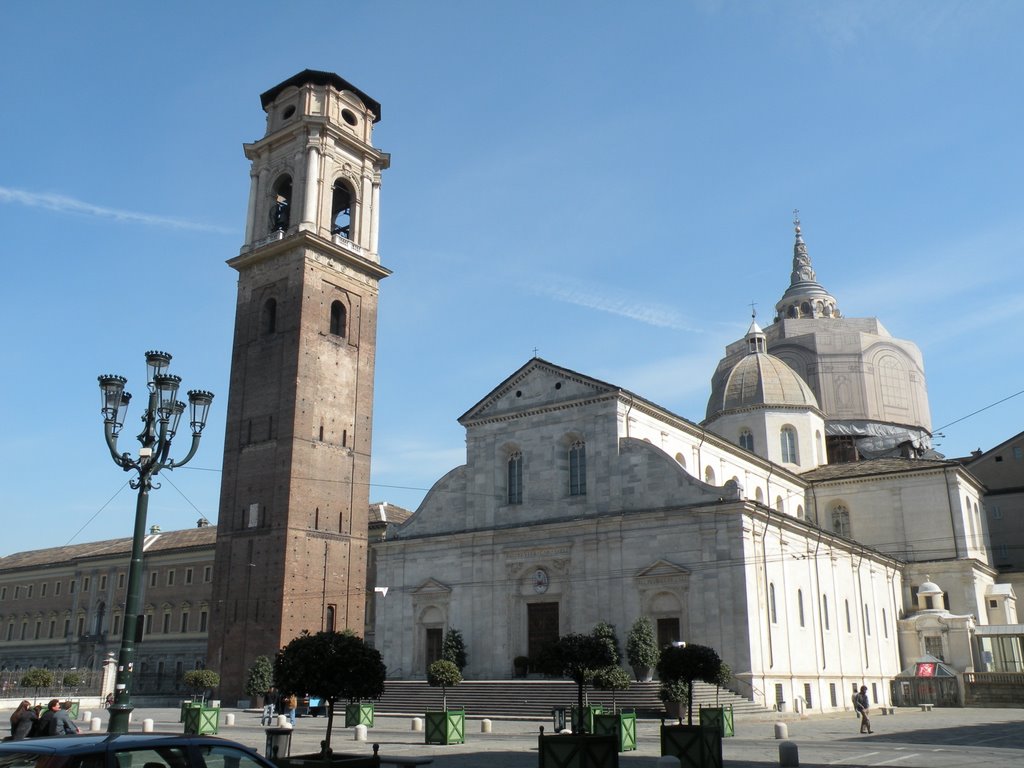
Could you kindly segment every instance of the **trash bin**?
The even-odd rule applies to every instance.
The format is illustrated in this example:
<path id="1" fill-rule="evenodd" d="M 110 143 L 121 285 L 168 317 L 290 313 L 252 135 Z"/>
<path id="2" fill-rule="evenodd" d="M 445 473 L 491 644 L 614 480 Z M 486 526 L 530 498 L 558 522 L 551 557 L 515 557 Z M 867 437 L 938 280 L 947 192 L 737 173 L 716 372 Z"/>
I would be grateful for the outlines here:
<path id="1" fill-rule="evenodd" d="M 553 729 L 556 734 L 566 729 L 566 716 L 567 708 L 563 706 L 557 706 L 552 709 L 553 725 Z"/>
<path id="2" fill-rule="evenodd" d="M 289 727 L 285 728 L 274 727 L 265 729 L 266 733 L 266 738 L 265 755 L 268 759 L 272 760 L 279 757 L 288 757 L 290 754 L 290 745 L 293 729 Z"/>

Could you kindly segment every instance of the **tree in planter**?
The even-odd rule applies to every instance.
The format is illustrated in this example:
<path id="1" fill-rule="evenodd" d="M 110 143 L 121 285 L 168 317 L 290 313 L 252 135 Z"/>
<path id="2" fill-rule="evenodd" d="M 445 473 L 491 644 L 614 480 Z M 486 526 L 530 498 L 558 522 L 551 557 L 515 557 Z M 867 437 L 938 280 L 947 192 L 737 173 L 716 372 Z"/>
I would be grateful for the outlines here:
<path id="1" fill-rule="evenodd" d="M 594 687 L 600 690 L 611 691 L 612 695 L 612 713 L 617 715 L 617 709 L 615 697 L 616 690 L 625 690 L 630 687 L 631 681 L 628 673 L 619 666 L 615 665 L 602 668 L 595 673 L 593 680 Z"/>
<path id="2" fill-rule="evenodd" d="M 248 670 L 244 688 L 244 692 L 255 700 L 258 697 L 265 697 L 274 686 L 272 661 L 265 654 L 256 657 Z"/>
<path id="3" fill-rule="evenodd" d="M 659 687 L 658 696 L 665 706 L 667 712 L 677 719 L 681 719 L 682 708 L 688 704 L 688 698 L 689 690 L 687 684 L 682 681 L 676 681 L 670 682 L 662 681 Z"/>
<path id="4" fill-rule="evenodd" d="M 681 682 L 686 684 L 687 708 L 688 725 L 692 725 L 692 687 L 695 680 L 714 684 L 718 677 L 722 664 L 720 657 L 711 647 L 693 644 L 668 646 L 662 650 L 661 657 L 658 664 L 658 674 L 663 683 Z"/>
<path id="5" fill-rule="evenodd" d="M 441 659 L 452 662 L 458 669 L 460 674 L 467 664 L 467 655 L 463 638 L 461 633 L 458 629 L 450 628 L 445 634 L 442 646 Z"/>
<path id="6" fill-rule="evenodd" d="M 432 663 L 427 669 L 427 679 L 429 686 L 442 688 L 442 710 L 447 711 L 446 689 L 462 682 L 463 678 L 456 664 L 450 660 L 442 659 Z"/>
<path id="7" fill-rule="evenodd" d="M 319 632 L 313 635 L 305 631 L 277 653 L 274 661 L 273 676 L 278 688 L 284 692 L 318 697 L 327 702 L 327 730 L 325 739 L 322 743 L 325 755 L 330 748 L 336 701 L 340 700 L 353 701 L 364 699 L 376 699 L 383 695 L 386 670 L 380 653 L 351 631 L 343 632 Z"/>
<path id="8" fill-rule="evenodd" d="M 33 688 L 35 691 L 35 699 L 39 699 L 39 690 L 46 688 L 51 688 L 54 683 L 54 676 L 52 672 L 46 669 L 33 667 L 27 670 L 20 680 L 20 686 L 27 688 Z"/>
<path id="9" fill-rule="evenodd" d="M 714 682 L 716 686 L 716 706 L 719 706 L 719 695 L 722 688 L 728 686 L 731 681 L 733 676 L 731 668 L 728 664 L 721 662 L 718 674 Z"/>
<path id="10" fill-rule="evenodd" d="M 659 650 L 656 642 L 653 624 L 647 616 L 641 616 L 633 624 L 627 637 L 626 652 L 628 661 L 638 682 L 642 678 L 649 679 L 650 672 L 657 665 L 659 658 Z"/>
<path id="11" fill-rule="evenodd" d="M 194 700 L 198 696 L 204 703 L 206 698 L 206 693 L 219 685 L 220 681 L 220 677 L 218 673 L 212 670 L 206 669 L 193 669 L 184 673 L 183 678 L 183 682 L 192 692 Z"/>
<path id="12" fill-rule="evenodd" d="M 592 631 L 592 635 L 605 641 L 608 645 L 614 657 L 614 665 L 620 664 L 622 657 L 621 647 L 615 630 L 615 626 L 606 622 L 602 621 L 597 623 Z"/>
<path id="13" fill-rule="evenodd" d="M 614 652 L 606 638 L 593 635 L 585 635 L 577 633 L 571 633 L 559 638 L 554 648 L 553 661 L 556 661 L 561 673 L 574 681 L 578 688 L 578 708 L 580 725 L 583 726 L 583 702 L 585 685 L 593 679 L 598 670 L 615 664 Z M 575 732 L 576 724 L 574 720 L 573 727 Z"/>

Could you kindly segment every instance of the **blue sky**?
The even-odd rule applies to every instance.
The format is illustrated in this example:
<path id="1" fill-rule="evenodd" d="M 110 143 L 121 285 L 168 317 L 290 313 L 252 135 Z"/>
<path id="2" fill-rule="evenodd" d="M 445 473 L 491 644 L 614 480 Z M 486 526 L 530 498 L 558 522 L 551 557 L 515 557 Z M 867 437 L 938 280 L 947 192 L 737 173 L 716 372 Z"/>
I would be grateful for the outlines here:
<path id="1" fill-rule="evenodd" d="M 211 389 L 217 396 L 202 447 L 190 466 L 166 475 L 151 499 L 149 521 L 168 529 L 190 527 L 200 515 L 216 520 L 236 276 L 225 264 L 241 247 L 249 179 L 241 144 L 264 134 L 259 94 L 305 68 L 335 71 L 384 105 L 374 142 L 393 157 L 382 188 L 381 260 L 395 273 L 381 284 L 371 498 L 414 508 L 434 480 L 464 460 L 464 433 L 455 419 L 534 354 L 634 391 L 694 421 L 703 418 L 711 375 L 725 345 L 745 332 L 753 300 L 764 324 L 788 283 L 792 252 L 792 209 L 798 208 L 817 275 L 847 316 L 877 316 L 895 336 L 916 341 L 925 357 L 933 424 L 937 429 L 1024 389 L 1024 361 L 1011 337 L 1024 315 L 1024 161 L 1021 45 L 1024 5 L 1013 2 L 543 2 L 54 3 L 9 4 L 0 33 L 4 155 L 0 168 L 0 251 L 5 269 L 1 459 L 9 525 L 0 553 L 130 535 L 136 497 L 103 445 L 96 375 L 121 372 L 141 396 L 146 349 L 169 350 L 185 387 Z M 941 430 L 938 449 L 952 457 L 991 447 L 1022 430 L 1022 396 Z"/>

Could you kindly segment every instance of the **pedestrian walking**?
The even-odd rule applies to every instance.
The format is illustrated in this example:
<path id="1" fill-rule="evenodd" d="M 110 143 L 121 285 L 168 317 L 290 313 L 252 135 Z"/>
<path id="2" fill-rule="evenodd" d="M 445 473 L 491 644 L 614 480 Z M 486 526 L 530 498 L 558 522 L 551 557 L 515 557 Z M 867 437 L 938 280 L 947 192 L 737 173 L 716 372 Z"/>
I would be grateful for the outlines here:
<path id="1" fill-rule="evenodd" d="M 857 713 L 860 718 L 860 733 L 873 733 L 868 713 L 869 711 L 869 702 L 867 694 L 867 685 L 862 685 L 858 694 L 854 695 L 854 705 Z"/>
<path id="2" fill-rule="evenodd" d="M 288 695 L 285 705 L 288 713 L 289 720 L 291 725 L 294 726 L 296 722 L 296 711 L 298 703 L 296 695 L 293 693 Z"/>

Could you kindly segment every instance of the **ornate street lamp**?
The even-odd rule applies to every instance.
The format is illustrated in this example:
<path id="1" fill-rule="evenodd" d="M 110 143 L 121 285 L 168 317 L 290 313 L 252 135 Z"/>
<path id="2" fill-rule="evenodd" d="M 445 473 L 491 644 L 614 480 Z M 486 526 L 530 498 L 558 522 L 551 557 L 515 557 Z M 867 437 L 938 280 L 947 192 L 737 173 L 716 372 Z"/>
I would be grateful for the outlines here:
<path id="1" fill-rule="evenodd" d="M 142 627 L 139 614 L 143 581 L 142 560 L 150 488 L 160 488 L 152 479 L 163 469 L 171 470 L 188 463 L 196 453 L 214 395 L 204 390 L 188 390 L 192 442 L 187 455 L 180 461 L 169 459 L 170 448 L 186 404 L 176 399 L 181 379 L 166 372 L 172 355 L 159 351 L 148 351 L 146 355 L 149 397 L 146 410 L 142 417 L 143 429 L 137 437 L 141 445 L 136 459 L 129 452 L 118 453 L 117 442 L 132 395 L 124 390 L 127 378 L 116 375 L 98 376 L 101 391 L 105 438 L 114 462 L 127 472 L 134 471 L 139 475 L 128 482 L 138 492 L 131 560 L 129 568 L 121 645 L 118 660 L 113 704 L 110 708 L 109 733 L 127 733 L 132 709 L 131 694 L 135 647 L 140 638 Z"/>

